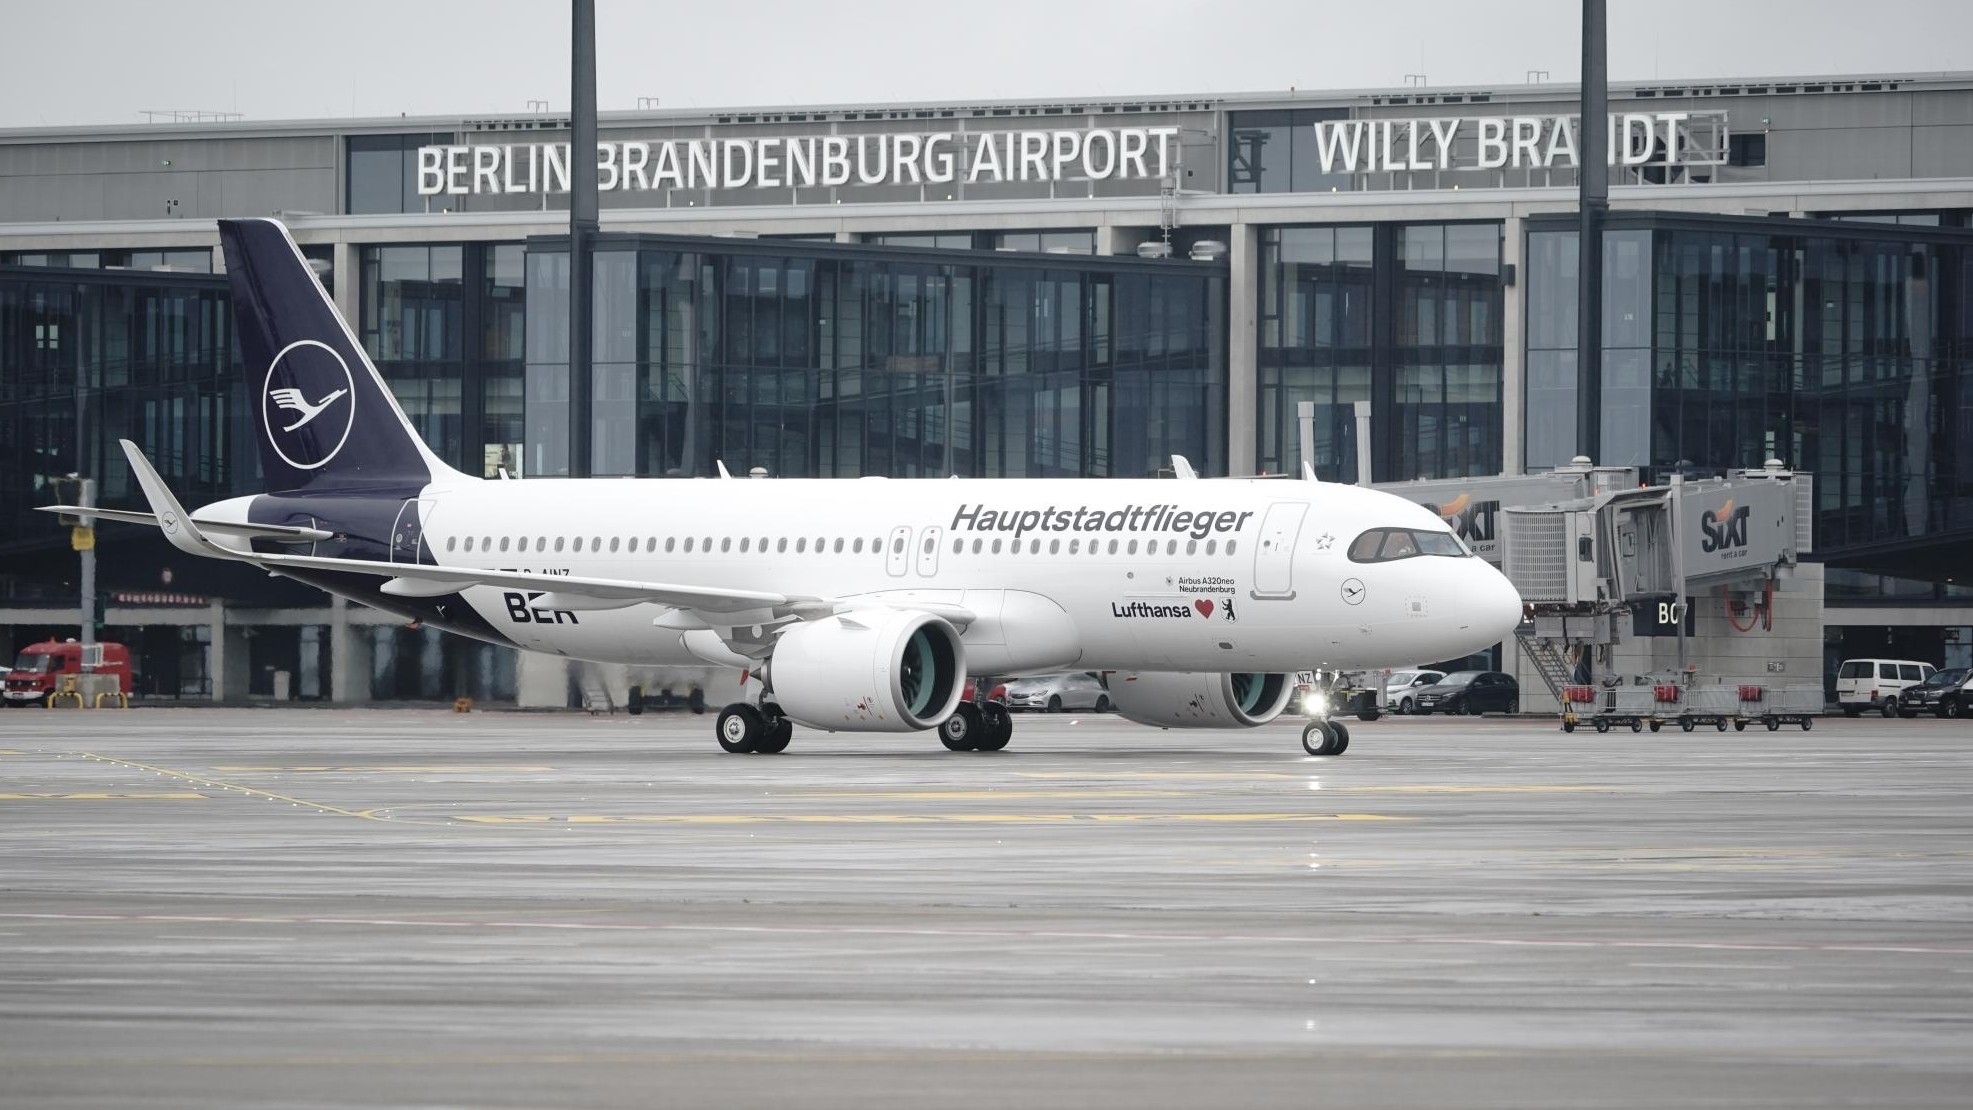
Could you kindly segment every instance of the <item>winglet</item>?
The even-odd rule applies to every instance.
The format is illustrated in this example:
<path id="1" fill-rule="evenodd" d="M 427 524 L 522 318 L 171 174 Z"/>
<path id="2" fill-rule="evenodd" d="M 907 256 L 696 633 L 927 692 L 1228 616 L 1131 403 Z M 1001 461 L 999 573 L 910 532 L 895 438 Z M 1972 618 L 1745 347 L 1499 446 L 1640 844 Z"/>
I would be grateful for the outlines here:
<path id="1" fill-rule="evenodd" d="M 134 474 L 149 503 L 166 538 L 178 549 L 192 555 L 230 559 L 239 559 L 239 555 L 210 541 L 195 524 L 142 452 L 132 441 L 124 439 L 119 441 Z"/>

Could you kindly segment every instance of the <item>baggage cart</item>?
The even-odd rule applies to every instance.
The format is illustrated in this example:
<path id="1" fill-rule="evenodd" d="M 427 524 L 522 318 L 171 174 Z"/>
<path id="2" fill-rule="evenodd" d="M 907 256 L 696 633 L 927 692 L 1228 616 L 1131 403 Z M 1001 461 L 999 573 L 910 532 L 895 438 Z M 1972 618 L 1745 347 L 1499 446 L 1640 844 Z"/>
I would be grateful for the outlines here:
<path id="1" fill-rule="evenodd" d="M 1682 731 L 1691 732 L 1698 724 L 1713 724 L 1718 731 L 1725 731 L 1729 724 L 1743 731 L 1747 721 L 1739 715 L 1740 689 L 1735 685 L 1705 685 L 1686 688 L 1682 711 L 1676 716 Z"/>
<path id="2" fill-rule="evenodd" d="M 1798 724 L 1803 731 L 1812 729 L 1814 719 L 1822 714 L 1824 707 L 1824 695 L 1821 685 L 1806 684 L 1785 686 L 1780 689 L 1779 696 L 1772 699 L 1760 718 L 1769 731 L 1776 731 L 1783 724 Z"/>

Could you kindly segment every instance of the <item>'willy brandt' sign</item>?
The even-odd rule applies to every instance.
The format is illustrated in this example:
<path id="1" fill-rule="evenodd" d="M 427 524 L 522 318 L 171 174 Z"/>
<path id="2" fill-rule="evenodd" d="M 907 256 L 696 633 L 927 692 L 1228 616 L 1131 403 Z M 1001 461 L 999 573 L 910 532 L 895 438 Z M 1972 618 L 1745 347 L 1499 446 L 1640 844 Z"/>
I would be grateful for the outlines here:
<path id="1" fill-rule="evenodd" d="M 1570 115 L 1318 121 L 1312 124 L 1317 155 L 1323 173 L 1572 168 L 1579 164 L 1578 120 Z M 1610 166 L 1719 164 L 1724 161 L 1726 122 L 1724 113 L 1655 112 L 1610 114 L 1605 155 Z"/>
<path id="2" fill-rule="evenodd" d="M 1174 171 L 1178 127 L 1143 127 L 916 134 L 828 135 L 760 138 L 601 142 L 596 146 L 599 191 L 863 186 L 1061 180 L 1160 179 Z M 568 192 L 570 144 L 429 145 L 418 150 L 417 189 L 421 195 Z"/>

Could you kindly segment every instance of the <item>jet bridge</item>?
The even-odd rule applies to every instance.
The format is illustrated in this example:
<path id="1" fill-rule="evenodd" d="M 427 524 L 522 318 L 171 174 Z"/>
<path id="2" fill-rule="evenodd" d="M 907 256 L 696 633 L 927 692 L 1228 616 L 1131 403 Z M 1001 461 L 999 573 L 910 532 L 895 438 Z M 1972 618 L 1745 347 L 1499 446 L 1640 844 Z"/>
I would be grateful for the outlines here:
<path id="1" fill-rule="evenodd" d="M 1528 603 L 1529 617 L 1518 636 L 1523 652 L 1559 701 L 1561 685 L 1619 671 L 1618 645 L 1655 636 L 1676 639 L 1676 669 L 1691 668 L 1688 639 L 1696 634 L 1693 602 L 1719 596 L 1723 615 L 1737 634 L 1772 625 L 1777 585 L 1793 578 L 1800 556 L 1811 550 L 1812 480 L 1771 461 L 1766 467 L 1702 479 L 1675 478 L 1667 485 L 1643 486 L 1635 468 L 1595 467 L 1579 457 L 1571 466 L 1536 475 L 1393 484 L 1378 487 L 1425 505 L 1440 515 L 1482 557 L 1499 566 Z M 1627 653 L 1642 662 L 1638 670 L 1662 670 L 1671 662 L 1654 649 Z M 1714 646 L 1740 664 L 1747 644 L 1729 643 Z M 1819 617 L 1819 589 L 1812 606 Z"/>

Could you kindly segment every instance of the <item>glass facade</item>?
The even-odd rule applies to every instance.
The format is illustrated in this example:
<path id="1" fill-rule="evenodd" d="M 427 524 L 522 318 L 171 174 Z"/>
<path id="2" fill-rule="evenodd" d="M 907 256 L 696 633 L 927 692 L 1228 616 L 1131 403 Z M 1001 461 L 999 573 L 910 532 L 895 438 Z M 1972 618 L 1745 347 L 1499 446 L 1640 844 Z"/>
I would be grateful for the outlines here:
<path id="1" fill-rule="evenodd" d="M 705 475 L 721 460 L 735 473 L 758 466 L 782 476 L 1149 476 L 1182 453 L 1208 473 L 1225 473 L 1224 268 L 1193 263 L 1092 260 L 1073 265 L 979 252 L 905 257 L 853 247 L 759 242 L 756 248 L 654 237 L 604 243 L 596 261 L 591 468 L 594 474 Z M 528 254 L 527 474 L 569 474 L 567 256 L 545 239 Z"/>
<path id="2" fill-rule="evenodd" d="M 0 551 L 21 543 L 44 547 L 53 535 L 48 518 L 30 511 L 36 505 L 56 503 L 51 478 L 78 472 L 98 478 L 98 503 L 106 507 L 143 507 L 116 444 L 121 437 L 143 444 L 158 470 L 184 500 L 192 503 L 223 498 L 258 478 L 257 454 L 248 435 L 244 385 L 234 357 L 229 298 L 222 281 L 209 277 L 109 271 L 0 268 Z"/>
<path id="3" fill-rule="evenodd" d="M 1302 461 L 1298 420 L 1299 402 L 1315 403 L 1312 465 L 1324 480 L 1359 481 L 1354 402 L 1371 402 L 1374 481 L 1495 474 L 1501 469 L 1503 289 L 1501 283 L 1501 226 L 1493 222 L 1269 228 L 1261 232 L 1257 468 L 1269 473 L 1298 472 Z"/>
<path id="4" fill-rule="evenodd" d="M 1683 462 L 1702 468 L 1755 467 L 1771 456 L 1816 473 L 1818 549 L 1832 559 L 1973 534 L 1973 234 L 1908 226 L 1822 223 L 1777 227 L 1773 221 L 1634 216 L 1615 218 L 1606 238 L 1605 357 L 1601 462 L 1634 463 L 1663 472 Z M 1529 232 L 1528 466 L 1550 466 L 1574 452 L 1574 344 L 1574 233 L 1535 224 Z"/>
<path id="5" fill-rule="evenodd" d="M 453 203 L 456 198 L 420 196 L 417 189 L 417 150 L 422 146 L 451 144 L 454 140 L 452 132 L 370 135 L 351 135 L 345 141 L 345 183 L 344 212 L 355 214 L 422 212 Z"/>
<path id="6" fill-rule="evenodd" d="M 1233 193 L 1267 193 L 1348 191 L 1354 188 L 1352 175 L 1346 172 L 1322 173 L 1313 122 L 1350 118 L 1346 109 L 1297 109 L 1229 113 L 1231 140 L 1227 148 L 1227 191 Z"/>

